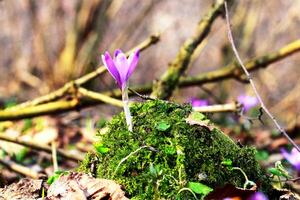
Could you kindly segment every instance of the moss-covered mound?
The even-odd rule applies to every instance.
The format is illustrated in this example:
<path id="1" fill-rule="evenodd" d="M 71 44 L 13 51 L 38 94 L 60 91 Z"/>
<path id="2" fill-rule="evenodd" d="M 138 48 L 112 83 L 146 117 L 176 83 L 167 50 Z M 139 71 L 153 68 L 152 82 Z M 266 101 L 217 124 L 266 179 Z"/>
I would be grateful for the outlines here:
<path id="1" fill-rule="evenodd" d="M 237 170 L 228 170 L 225 166 L 221 164 L 223 160 L 229 159 L 233 162 L 232 166 L 241 168 L 246 174 L 249 179 L 262 186 L 267 185 L 267 179 L 255 159 L 255 149 L 247 147 L 242 148 L 237 145 L 228 137 L 222 133 L 219 129 L 199 124 L 192 125 L 186 121 L 187 118 L 191 112 L 191 105 L 185 105 L 183 106 L 158 100 L 141 103 L 136 103 L 130 108 L 133 119 L 133 132 L 128 132 L 125 122 L 124 114 L 122 113 L 114 117 L 107 125 L 108 131 L 104 134 L 99 134 L 99 141 L 96 145 L 98 149 L 99 154 L 88 154 L 81 166 L 79 170 L 91 173 L 98 177 L 110 179 L 114 180 L 123 185 L 130 198 L 135 199 L 175 199 L 176 195 L 182 199 L 189 198 L 190 192 L 183 192 L 177 195 L 178 191 L 182 188 L 187 187 L 188 182 L 200 182 L 211 187 L 222 186 L 228 183 L 234 184 L 235 186 L 242 187 L 245 181 L 244 176 Z M 207 120 L 204 120 L 204 124 L 207 124 Z"/>

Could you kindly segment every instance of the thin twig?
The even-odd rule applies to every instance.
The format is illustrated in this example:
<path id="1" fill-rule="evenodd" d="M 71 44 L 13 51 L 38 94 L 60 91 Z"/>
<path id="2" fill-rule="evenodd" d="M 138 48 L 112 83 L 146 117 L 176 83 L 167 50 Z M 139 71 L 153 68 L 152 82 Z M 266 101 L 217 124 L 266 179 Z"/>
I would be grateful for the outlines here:
<path id="1" fill-rule="evenodd" d="M 15 120 L 28 118 L 36 116 L 51 114 L 55 113 L 57 114 L 68 111 L 72 110 L 76 110 L 79 105 L 79 99 L 74 99 L 70 100 L 61 100 L 47 103 L 39 105 L 26 107 L 21 109 L 13 110 L 0 110 L 0 121 Z"/>
<path id="2" fill-rule="evenodd" d="M 285 180 L 288 181 L 296 182 L 300 180 L 300 177 L 296 177 L 296 178 Z"/>
<path id="3" fill-rule="evenodd" d="M 58 99 L 64 96 L 72 87 L 77 86 L 77 87 L 87 83 L 88 82 L 94 79 L 101 74 L 107 70 L 104 66 L 100 65 L 96 70 L 85 75 L 75 80 L 71 81 L 67 83 L 62 87 L 50 93 L 32 100 L 22 103 L 10 108 L 6 109 L 7 111 L 14 110 L 14 111 L 23 108 L 31 106 L 35 106 L 44 103 L 50 102 Z M 141 43 L 130 50 L 126 53 L 127 57 L 131 53 L 137 49 L 139 49 L 139 51 L 143 51 L 149 47 L 157 43 L 159 40 L 160 35 L 158 33 L 152 35 Z"/>
<path id="4" fill-rule="evenodd" d="M 237 62 L 233 62 L 228 65 L 218 69 L 209 72 L 201 73 L 195 76 L 181 77 L 179 81 L 179 86 L 180 88 L 198 85 L 199 86 L 209 83 L 213 83 L 229 79 L 234 79 L 239 80 L 242 78 L 237 78 L 243 76 L 243 71 L 239 66 Z M 253 58 L 247 61 L 245 65 L 248 71 L 253 71 L 261 69 L 266 67 L 291 55 L 300 51 L 300 39 L 292 42 L 271 53 L 267 53 L 264 55 Z M 130 88 L 141 94 L 151 93 L 153 84 L 149 83 L 144 85 L 139 86 L 135 86 Z M 116 98 L 121 96 L 121 93 L 119 89 L 115 89 L 115 90 L 103 92 L 103 94 Z"/>
<path id="5" fill-rule="evenodd" d="M 51 144 L 52 156 L 53 166 L 54 172 L 58 171 L 58 167 L 57 154 L 56 145 L 55 141 L 52 141 Z"/>
<path id="6" fill-rule="evenodd" d="M 134 90 L 130 88 L 127 89 L 134 94 L 142 99 L 147 100 L 154 100 L 156 99 L 149 97 L 151 96 L 141 94 Z"/>
<path id="7" fill-rule="evenodd" d="M 202 85 L 206 83 L 211 83 L 224 80 L 231 78 L 241 81 L 244 74 L 243 70 L 242 70 L 237 62 L 232 62 L 232 63 L 219 69 L 204 73 L 200 73 L 199 75 L 195 76 L 187 77 L 183 77 L 180 79 L 179 86 L 181 87 L 193 85 Z M 249 72 L 263 68 L 264 68 L 293 54 L 300 51 L 300 38 L 288 44 L 273 52 L 267 53 L 264 55 L 256 57 L 246 61 L 244 65 Z M 243 80 L 242 83 L 246 83 Z"/>
<path id="8" fill-rule="evenodd" d="M 10 160 L 6 159 L 0 159 L 0 164 L 13 171 L 17 173 L 25 176 L 30 177 L 34 179 L 38 179 L 40 176 L 39 177 L 39 173 L 36 172 L 27 167 L 20 165 Z"/>
<path id="9" fill-rule="evenodd" d="M 121 164 L 127 160 L 128 158 L 137 153 L 141 150 L 145 148 L 147 148 L 151 151 L 156 151 L 153 147 L 145 145 L 143 146 L 142 146 L 137 149 L 129 154 L 120 161 L 117 166 L 114 172 L 115 175 L 118 170 Z"/>
<path id="10" fill-rule="evenodd" d="M 94 101 L 94 102 L 99 104 L 100 102 L 110 104 L 115 106 L 122 107 L 122 101 L 100 93 L 91 91 L 81 87 L 75 89 L 73 93 L 75 93 L 74 98 L 70 100 L 59 100 L 52 102 L 30 106 L 22 108 L 5 110 L 0 110 L 0 121 L 11 120 L 15 120 L 33 117 L 36 116 L 51 114 L 57 114 L 71 110 L 76 110 L 86 106 L 82 104 L 86 103 L 85 99 L 89 98 L 88 102 Z M 79 99 L 78 94 L 82 94 Z M 89 104 L 89 105 L 93 105 L 93 103 Z"/>
<path id="11" fill-rule="evenodd" d="M 247 69 L 244 65 L 235 46 L 231 30 L 228 8 L 227 9 L 227 4 L 226 0 L 225 1 L 225 5 L 224 3 L 225 9 L 226 21 L 228 32 L 228 37 L 232 47 L 234 53 L 239 63 L 247 77 L 252 88 L 262 108 L 271 119 L 274 123 L 276 127 L 289 141 L 300 153 L 300 149 L 298 146 L 289 136 L 286 132 L 279 124 L 275 118 L 267 108 L 264 103 L 257 89 L 253 80 L 250 75 L 250 74 Z"/>
<path id="12" fill-rule="evenodd" d="M 207 36 L 211 29 L 211 27 L 216 18 L 221 15 L 221 9 L 223 8 L 224 0 L 217 0 L 208 11 L 204 17 L 200 21 L 198 24 L 194 35 L 186 40 L 178 52 L 174 60 L 169 65 L 167 70 L 161 77 L 153 86 L 153 90 L 150 97 L 162 99 L 166 100 L 171 97 L 175 89 L 178 85 L 180 77 L 182 76 L 187 69 L 188 65 L 190 64 L 191 58 L 193 54 L 196 49 L 202 42 Z"/>
<path id="13" fill-rule="evenodd" d="M 206 106 L 194 107 L 193 108 L 194 111 L 208 113 L 225 112 L 238 112 L 240 110 L 241 106 L 238 102 L 232 102 L 234 103 L 223 104 L 219 104 Z"/>
<path id="14" fill-rule="evenodd" d="M 28 108 L 16 109 L 0 110 L 0 121 L 15 120 L 44 115 L 51 114 L 58 114 L 64 112 L 83 109 L 84 108 L 102 103 L 103 102 L 95 99 L 88 100 L 84 99 L 76 99 L 69 101 L 58 101 L 52 102 L 48 104 L 44 104 L 33 106 Z M 201 86 L 208 83 L 213 83 L 233 78 L 240 80 L 238 77 L 243 76 L 243 70 L 239 67 L 237 62 L 233 62 L 233 63 L 219 69 L 212 71 L 200 74 L 196 76 L 191 77 L 181 77 L 179 81 L 179 88 L 197 85 Z M 291 55 L 300 51 L 300 40 L 296 40 L 288 44 L 273 52 L 251 59 L 245 63 L 245 65 L 248 71 L 252 71 L 267 67 L 271 64 L 281 60 Z M 140 94 L 151 93 L 153 85 L 150 83 L 144 85 L 132 87 L 132 89 Z M 100 93 L 114 98 L 121 98 L 121 93 L 119 89 L 114 90 L 106 91 Z M 38 98 L 31 101 L 38 104 L 47 95 Z M 95 76 L 95 72 L 86 78 L 87 75 L 83 76 L 82 78 L 88 79 Z M 133 95 L 132 91 L 129 95 Z M 61 91 L 60 89 L 55 92 Z M 141 44 L 142 47 L 145 44 Z"/>
<path id="15" fill-rule="evenodd" d="M 27 141 L 19 140 L 21 139 L 11 137 L 6 135 L 0 134 L 0 140 L 4 140 L 5 141 L 14 143 L 22 145 L 33 149 L 38 150 L 44 151 L 51 154 L 52 152 L 52 151 L 51 147 L 44 145 L 31 142 Z M 61 156 L 70 160 L 72 160 L 76 162 L 84 160 L 83 159 L 83 155 L 76 153 L 78 154 L 72 154 L 61 149 L 57 149 L 57 153 Z"/>
<path id="16" fill-rule="evenodd" d="M 79 87 L 78 90 L 78 92 L 82 94 L 82 95 L 98 101 L 103 102 L 107 104 L 110 104 L 119 107 L 123 107 L 123 105 L 122 101 L 108 96 L 100 93 L 91 91 L 81 87 Z"/>

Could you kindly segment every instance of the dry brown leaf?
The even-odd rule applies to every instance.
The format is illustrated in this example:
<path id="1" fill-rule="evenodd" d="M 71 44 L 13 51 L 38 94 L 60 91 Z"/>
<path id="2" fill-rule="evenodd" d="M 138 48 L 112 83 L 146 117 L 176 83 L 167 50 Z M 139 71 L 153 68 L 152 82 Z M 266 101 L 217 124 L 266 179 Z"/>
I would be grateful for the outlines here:
<path id="1" fill-rule="evenodd" d="M 70 200 L 68 199 L 77 200 L 89 199 L 98 200 L 104 199 L 119 200 L 125 200 L 129 199 L 125 197 L 125 193 L 117 183 L 111 180 L 101 179 L 97 179 L 90 176 L 86 174 L 73 172 L 67 175 L 63 175 L 50 186 L 46 200 Z"/>
<path id="2" fill-rule="evenodd" d="M 14 183 L 4 188 L 0 188 L 0 199 L 7 200 L 18 200 L 22 199 L 31 200 L 35 200 L 39 197 L 42 186 L 42 180 L 36 180 L 24 178 L 17 183 Z"/>

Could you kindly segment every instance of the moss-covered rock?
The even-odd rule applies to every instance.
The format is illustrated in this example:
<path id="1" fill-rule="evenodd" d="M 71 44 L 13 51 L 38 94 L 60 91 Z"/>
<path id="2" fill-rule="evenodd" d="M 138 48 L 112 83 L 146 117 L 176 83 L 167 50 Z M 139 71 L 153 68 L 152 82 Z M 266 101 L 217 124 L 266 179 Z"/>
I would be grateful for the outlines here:
<path id="1" fill-rule="evenodd" d="M 177 195 L 180 189 L 186 187 L 188 182 L 200 182 L 211 187 L 224 186 L 227 182 L 236 185 L 234 186 L 242 187 L 245 181 L 244 176 L 237 170 L 231 171 L 221 164 L 224 160 L 229 159 L 233 162 L 233 166 L 241 168 L 246 174 L 250 180 L 264 187 L 268 187 L 268 180 L 267 178 L 255 159 L 255 149 L 250 147 L 240 147 L 218 129 L 210 126 L 205 126 L 208 120 L 204 119 L 203 124 L 200 123 L 192 125 L 186 120 L 192 110 L 190 105 L 179 105 L 159 100 L 153 100 L 142 103 L 136 103 L 130 108 L 133 119 L 133 132 L 129 132 L 127 129 L 123 112 L 116 116 L 107 125 L 107 132 L 104 134 L 99 134 L 99 140 L 96 144 L 99 153 L 96 155 L 91 153 L 87 155 L 79 170 L 91 173 L 98 177 L 110 179 L 114 180 L 123 185 L 130 198 L 135 199 L 175 199 L 176 196 L 182 199 L 191 199 L 188 192 L 183 192 Z"/>

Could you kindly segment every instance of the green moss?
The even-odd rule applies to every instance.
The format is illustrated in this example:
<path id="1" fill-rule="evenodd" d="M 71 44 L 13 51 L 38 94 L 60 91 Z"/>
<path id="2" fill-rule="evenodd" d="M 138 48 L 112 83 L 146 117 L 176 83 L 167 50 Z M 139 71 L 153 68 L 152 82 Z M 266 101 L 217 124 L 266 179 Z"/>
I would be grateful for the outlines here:
<path id="1" fill-rule="evenodd" d="M 158 100 L 141 103 L 136 103 L 130 108 L 132 113 L 134 126 L 133 132 L 129 132 L 126 127 L 123 113 L 116 116 L 107 125 L 108 130 L 105 134 L 99 135 L 99 141 L 96 145 L 109 148 L 109 151 L 105 153 L 93 154 L 88 154 L 86 158 L 82 163 L 80 170 L 91 173 L 98 177 L 110 179 L 114 180 L 125 187 L 125 189 L 131 199 L 174 199 L 181 188 L 186 187 L 187 183 L 191 181 L 203 183 L 211 187 L 224 186 L 227 182 L 242 188 L 245 180 L 241 173 L 237 171 L 230 171 L 220 163 L 226 159 L 233 160 L 233 166 L 241 168 L 247 175 L 249 179 L 264 187 L 268 187 L 268 180 L 255 159 L 255 148 L 247 147 L 242 148 L 237 145 L 228 137 L 222 133 L 219 129 L 197 125 L 191 125 L 185 121 L 191 111 L 191 105 L 179 105 Z M 190 198 L 186 191 L 180 194 L 183 199 Z"/>

